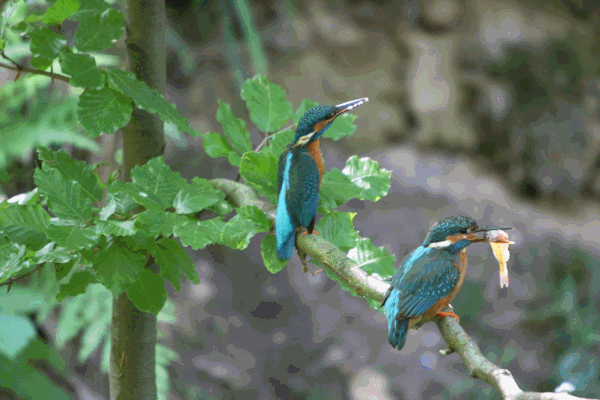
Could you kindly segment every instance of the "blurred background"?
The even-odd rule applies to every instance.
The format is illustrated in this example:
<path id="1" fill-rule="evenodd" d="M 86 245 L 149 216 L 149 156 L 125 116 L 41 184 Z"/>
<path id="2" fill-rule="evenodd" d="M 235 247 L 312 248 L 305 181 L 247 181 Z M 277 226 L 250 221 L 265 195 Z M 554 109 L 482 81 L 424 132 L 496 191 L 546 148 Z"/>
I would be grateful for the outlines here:
<path id="1" fill-rule="evenodd" d="M 239 92 L 245 79 L 260 73 L 282 86 L 296 109 L 304 98 L 331 105 L 359 97 L 370 97 L 370 102 L 356 110 L 358 131 L 349 140 L 321 141 L 326 168 L 342 168 L 350 155 L 370 156 L 393 173 L 390 194 L 375 203 L 353 200 L 341 210 L 359 212 L 355 219 L 359 233 L 400 258 L 420 244 L 435 221 L 451 215 L 468 215 L 482 224 L 511 225 L 510 287 L 500 290 L 497 264 L 488 245 L 471 245 L 466 282 L 453 304 L 463 326 L 493 363 L 510 370 L 523 390 L 550 391 L 567 381 L 581 397 L 599 397 L 600 331 L 600 271 L 596 263 L 600 253 L 600 103 L 599 58 L 600 4 L 583 0 L 520 1 L 456 0 L 388 2 L 340 0 L 276 1 L 233 0 L 168 2 L 168 97 L 200 132 L 220 132 L 215 116 L 219 99 L 231 104 L 237 117 L 250 121 Z M 197 286 L 186 282 L 178 294 L 168 285 L 178 321 L 173 325 L 160 325 L 163 343 L 181 355 L 169 368 L 172 399 L 500 399 L 487 383 L 472 379 L 458 355 L 439 356 L 446 344 L 433 323 L 411 332 L 402 352 L 388 346 L 386 318 L 321 274 L 304 276 L 296 255 L 282 272 L 273 276 L 262 265 L 259 234 L 244 253 L 213 245 L 192 255 L 202 281 Z M 212 160 L 203 152 L 201 139 L 172 134 L 164 158 L 187 178 L 195 176 L 236 178 L 237 173 L 224 158 Z M 77 361 L 74 344 L 61 352 L 75 377 L 77 397 L 101 400 L 108 391 L 108 379 L 99 369 L 100 351 L 83 365 Z M 30 188 L 33 163 L 27 157 L 11 164 L 1 190 L 10 196 Z M 255 145 L 261 141 L 261 133 L 249 122 Z M 51 335 L 57 330 L 51 317 L 43 328 Z M 108 57 L 124 57 L 122 43 Z M 15 78 L 12 71 L 0 71 L 2 81 Z"/>

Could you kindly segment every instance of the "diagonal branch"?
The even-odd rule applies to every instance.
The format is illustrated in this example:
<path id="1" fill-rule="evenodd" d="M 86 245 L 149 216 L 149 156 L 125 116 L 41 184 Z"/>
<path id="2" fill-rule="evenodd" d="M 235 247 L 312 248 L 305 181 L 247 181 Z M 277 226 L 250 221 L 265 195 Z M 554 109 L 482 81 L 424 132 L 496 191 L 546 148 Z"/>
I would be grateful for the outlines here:
<path id="1" fill-rule="evenodd" d="M 346 284 L 361 296 L 383 302 L 389 284 L 368 275 L 361 269 L 336 246 L 316 235 L 303 235 L 298 232 L 296 244 L 299 250 L 314 259 L 319 261 L 334 273 Z M 263 210 L 268 218 L 275 224 L 276 208 L 272 204 L 259 198 L 258 194 L 251 188 L 243 184 L 225 179 L 215 179 L 210 182 L 214 187 L 226 193 L 230 201 L 237 207 L 244 205 L 253 205 Z"/>
<path id="2" fill-rule="evenodd" d="M 566 393 L 551 393 L 525 392 L 520 389 L 510 372 L 495 365 L 485 358 L 474 341 L 459 324 L 454 317 L 446 317 L 437 321 L 438 328 L 450 348 L 445 354 L 449 354 L 454 351 L 461 357 L 472 377 L 486 381 L 493 386 L 501 395 L 503 400 L 593 400 L 576 397 Z M 296 243 L 299 250 L 320 262 L 359 295 L 379 301 L 383 301 L 390 284 L 368 275 L 362 270 L 336 246 L 316 235 L 304 235 L 298 234 Z M 226 193 L 228 199 L 234 206 L 253 205 L 263 210 L 268 218 L 274 223 L 276 215 L 276 207 L 267 201 L 261 199 L 255 190 L 244 184 L 225 179 L 215 179 L 211 181 L 212 186 Z"/>

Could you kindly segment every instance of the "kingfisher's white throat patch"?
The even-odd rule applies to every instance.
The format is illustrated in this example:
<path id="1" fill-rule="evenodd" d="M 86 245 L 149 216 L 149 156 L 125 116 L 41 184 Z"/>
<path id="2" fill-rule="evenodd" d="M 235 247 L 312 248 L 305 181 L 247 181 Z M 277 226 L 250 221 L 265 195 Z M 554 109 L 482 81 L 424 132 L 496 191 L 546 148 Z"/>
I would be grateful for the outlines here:
<path id="1" fill-rule="evenodd" d="M 429 244 L 427 247 L 432 248 L 445 248 L 455 243 L 449 240 L 443 240 L 445 241 L 434 242 Z"/>

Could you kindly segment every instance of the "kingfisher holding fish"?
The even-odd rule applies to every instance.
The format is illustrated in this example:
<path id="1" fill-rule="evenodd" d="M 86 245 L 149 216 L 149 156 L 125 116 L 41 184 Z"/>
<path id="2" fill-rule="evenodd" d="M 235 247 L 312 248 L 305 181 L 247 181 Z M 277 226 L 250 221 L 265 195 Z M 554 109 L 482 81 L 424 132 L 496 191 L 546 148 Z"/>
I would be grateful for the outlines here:
<path id="1" fill-rule="evenodd" d="M 454 299 L 463 284 L 466 272 L 467 262 L 466 247 L 473 243 L 497 241 L 509 245 L 505 231 L 500 234 L 479 236 L 475 234 L 512 228 L 478 226 L 473 219 L 463 216 L 444 218 L 435 224 L 428 233 L 422 245 L 405 257 L 393 278 L 386 297 L 383 302 L 388 323 L 388 340 L 391 345 L 400 349 L 404 346 L 408 331 L 423 318 L 428 319 L 435 317 L 439 318 L 447 316 L 458 317 L 455 313 L 440 311 Z"/>

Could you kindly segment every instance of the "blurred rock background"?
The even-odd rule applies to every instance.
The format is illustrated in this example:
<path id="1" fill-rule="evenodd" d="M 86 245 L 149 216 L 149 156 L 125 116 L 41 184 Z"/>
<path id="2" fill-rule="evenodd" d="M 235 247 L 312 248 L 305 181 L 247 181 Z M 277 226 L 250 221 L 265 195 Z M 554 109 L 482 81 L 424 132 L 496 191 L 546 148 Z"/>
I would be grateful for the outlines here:
<path id="1" fill-rule="evenodd" d="M 391 193 L 375 203 L 353 200 L 343 209 L 357 211 L 356 224 L 361 234 L 401 258 L 420 243 L 435 220 L 458 214 L 469 215 L 483 224 L 514 225 L 509 289 L 500 289 L 496 262 L 486 245 L 471 246 L 467 280 L 453 304 L 465 328 L 492 362 L 511 370 L 522 389 L 549 392 L 567 380 L 578 389 L 574 395 L 600 397 L 599 365 L 600 361 L 600 274 L 596 261 L 600 255 L 600 152 L 599 9 L 595 1 L 575 0 L 530 1 L 446 0 L 406 2 L 294 0 L 266 1 L 243 0 L 168 2 L 168 95 L 201 133 L 221 130 L 215 118 L 218 98 L 232 104 L 235 115 L 250 121 L 239 95 L 242 82 L 260 72 L 284 88 L 296 108 L 305 97 L 329 105 L 367 95 L 371 102 L 356 110 L 358 131 L 352 138 L 337 142 L 321 141 L 327 168 L 342 168 L 350 154 L 368 155 L 393 172 Z M 178 324 L 161 327 L 164 343 L 179 352 L 181 360 L 170 367 L 173 399 L 468 399 L 500 398 L 488 384 L 472 379 L 457 354 L 441 357 L 438 352 L 446 345 L 433 323 L 411 333 L 402 352 L 388 346 L 385 318 L 322 274 L 304 276 L 296 256 L 280 274 L 272 275 L 262 266 L 258 237 L 245 253 L 214 246 L 194 253 L 201 284 L 184 284 L 180 293 L 170 293 L 177 310 Z M 170 140 L 165 157 L 170 165 L 187 176 L 235 178 L 237 174 L 224 159 L 212 160 L 203 152 L 201 138 Z M 72 355 L 71 367 L 88 389 L 80 397 L 103 398 L 108 382 L 95 365 L 77 365 Z M 254 127 L 253 139 L 257 145 L 262 137 Z M 4 186 L 6 193 L 25 188 Z"/>

